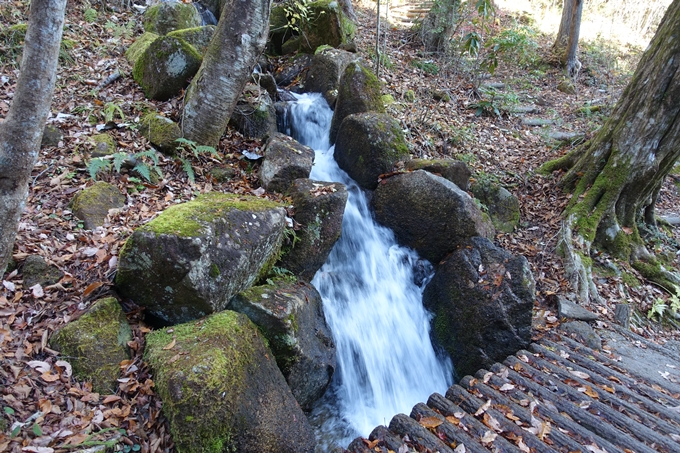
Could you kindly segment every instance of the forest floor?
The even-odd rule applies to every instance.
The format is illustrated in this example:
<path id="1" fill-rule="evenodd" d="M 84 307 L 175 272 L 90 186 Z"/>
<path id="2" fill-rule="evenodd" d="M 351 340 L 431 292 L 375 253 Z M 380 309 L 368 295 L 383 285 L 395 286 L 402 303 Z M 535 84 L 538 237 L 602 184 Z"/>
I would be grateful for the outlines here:
<path id="1" fill-rule="evenodd" d="M 0 407 L 0 451 L 49 453 L 79 450 L 108 443 L 123 451 L 174 451 L 166 420 L 162 416 L 148 366 L 142 361 L 145 327 L 140 309 L 125 303 L 133 329 L 133 360 L 122 364 L 118 390 L 113 396 L 93 393 L 90 384 L 73 381 L 67 366 L 57 364 L 58 354 L 48 347 L 51 333 L 84 312 L 94 301 L 111 292 L 118 252 L 131 232 L 169 206 L 212 190 L 279 198 L 260 189 L 255 164 L 244 157 L 244 151 L 258 151 L 262 144 L 229 129 L 218 147 L 221 159 L 202 157 L 193 161 L 196 182 L 189 181 L 178 159 L 159 155 L 162 180 L 152 184 L 115 171 L 100 173 L 98 179 L 117 185 L 127 196 L 126 207 L 111 215 L 104 227 L 86 231 L 68 208 L 74 194 L 93 183 L 85 164 L 93 146 L 90 138 L 111 120 L 118 125 L 109 131 L 120 150 L 133 155 L 150 149 L 149 143 L 136 132 L 136 124 L 143 113 L 153 108 L 177 120 L 182 99 L 159 103 L 148 101 L 134 81 L 123 52 L 141 31 L 137 12 L 92 10 L 87 2 L 71 1 L 68 8 L 64 47 L 50 121 L 65 134 L 57 146 L 43 148 L 33 174 L 29 198 L 20 225 L 14 253 L 17 269 L 4 275 L 0 289 Z M 558 188 L 559 175 L 539 176 L 534 172 L 544 162 L 562 155 L 580 143 L 559 143 L 549 138 L 552 131 L 579 132 L 588 140 L 605 120 L 633 72 L 641 51 L 625 51 L 605 41 L 581 44 L 583 67 L 576 82 L 577 94 L 568 95 L 556 90 L 563 72 L 544 62 L 553 37 L 536 34 L 516 21 L 523 18 L 500 10 L 487 35 L 523 41 L 502 59 L 494 76 L 484 79 L 477 60 L 462 57 L 456 52 L 446 55 L 425 55 L 414 34 L 397 26 L 384 27 L 383 66 L 379 73 L 385 93 L 395 98 L 387 109 L 403 126 L 414 157 L 453 157 L 467 162 L 477 180 L 488 178 L 500 183 L 520 199 L 521 223 L 513 233 L 496 235 L 496 244 L 528 258 L 537 283 L 535 318 L 536 334 L 559 325 L 554 295 L 571 292 L 555 249 L 561 211 L 570 197 Z M 602 255 L 594 258 L 600 272 L 595 279 L 604 303 L 586 308 L 600 314 L 600 328 L 613 321 L 614 305 L 625 301 L 635 308 L 633 331 L 660 342 L 677 335 L 674 327 L 648 322 L 645 315 L 656 300 L 669 297 L 624 263 L 616 262 L 622 274 L 606 271 L 612 259 Z M 12 43 L 2 29 L 27 20 L 27 1 L 8 1 L 0 5 L 0 122 L 8 112 L 19 72 L 17 64 L 21 43 Z M 27 288 L 22 279 L 22 262 L 28 255 L 40 255 L 63 272 L 63 277 L 51 286 Z M 375 55 L 375 10 L 359 8 L 358 48 L 366 58 Z M 663 187 L 657 206 L 659 215 L 680 215 L 679 191 L 670 178 Z M 658 253 L 677 253 L 678 230 L 673 230 L 667 235 L 658 235 L 651 247 Z M 221 184 L 207 176 L 213 166 L 232 167 L 236 177 Z M 538 107 L 537 114 L 511 113 L 528 104 Z M 577 110 L 586 105 L 599 105 L 599 110 L 582 116 Z M 462 23 L 458 37 L 475 27 L 469 17 Z M 117 70 L 123 75 L 108 85 L 100 85 Z M 551 122 L 544 126 L 526 125 L 528 118 Z M 477 117 L 475 103 L 490 110 Z M 503 83 L 493 92 L 486 87 Z"/>

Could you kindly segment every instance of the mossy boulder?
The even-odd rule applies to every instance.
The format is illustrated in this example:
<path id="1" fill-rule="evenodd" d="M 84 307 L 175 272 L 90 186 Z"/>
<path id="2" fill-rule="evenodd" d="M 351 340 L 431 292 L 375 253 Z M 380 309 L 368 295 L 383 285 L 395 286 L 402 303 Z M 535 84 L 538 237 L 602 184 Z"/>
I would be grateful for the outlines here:
<path id="1" fill-rule="evenodd" d="M 512 232 L 519 223 L 520 217 L 520 207 L 518 199 L 506 189 L 499 185 L 490 181 L 478 181 L 471 185 L 471 190 L 475 197 L 481 201 L 488 209 L 488 213 L 495 228 L 500 231 L 508 233 Z"/>
<path id="2" fill-rule="evenodd" d="M 464 162 L 453 159 L 412 159 L 406 163 L 406 168 L 412 171 L 421 169 L 437 175 L 441 176 L 455 184 L 464 191 L 468 190 L 470 181 L 470 177 L 472 173 L 468 166 Z"/>
<path id="3" fill-rule="evenodd" d="M 350 63 L 357 60 L 357 56 L 355 54 L 342 50 L 327 47 L 321 49 L 315 53 L 310 67 L 306 75 L 304 86 L 304 92 L 317 92 L 322 94 L 331 107 L 334 105 L 337 99 L 340 79 L 346 68 Z"/>
<path id="4" fill-rule="evenodd" d="M 234 297 L 229 305 L 229 309 L 245 314 L 257 325 L 267 339 L 278 364 L 291 389 L 293 394 L 303 410 L 307 411 L 311 409 L 313 403 L 323 395 L 330 382 L 336 366 L 335 345 L 323 313 L 321 297 L 317 290 L 308 283 L 286 279 L 276 279 L 269 284 L 250 288 Z"/>
<path id="5" fill-rule="evenodd" d="M 521 256 L 515 256 L 497 247 L 487 239 L 476 237 L 469 240 L 438 266 L 434 276 L 424 291 L 423 302 L 426 308 L 434 314 L 432 333 L 436 340 L 450 355 L 458 376 L 472 375 L 482 367 L 487 367 L 528 346 L 531 340 L 531 325 L 533 305 L 535 297 L 535 284 L 527 260 Z"/>
<path id="6" fill-rule="evenodd" d="M 125 56 L 133 68 L 137 61 L 146 50 L 154 41 L 160 37 L 157 33 L 146 32 L 145 33 L 136 38 L 136 39 L 130 46 L 126 52 Z"/>
<path id="7" fill-rule="evenodd" d="M 120 293 L 146 308 L 153 321 L 167 325 L 186 322 L 224 309 L 233 296 L 251 285 L 268 271 L 279 255 L 285 224 L 285 210 L 279 204 L 252 196 L 240 196 L 233 194 L 209 193 L 189 202 L 170 207 L 153 220 L 136 230 L 126 242 L 120 253 L 116 284 Z"/>
<path id="8" fill-rule="evenodd" d="M 259 453 L 264 452 L 313 453 L 315 443 L 314 434 L 303 412 L 297 404 L 260 332 L 245 315 L 231 311 L 223 311 L 199 320 L 152 332 L 146 336 L 145 359 L 153 370 L 155 387 L 163 403 L 163 413 L 167 417 L 174 442 L 179 452 L 194 452 L 217 453 L 228 452 Z"/>
<path id="9" fill-rule="evenodd" d="M 261 89 L 258 85 L 252 84 L 248 84 L 239 98 L 236 106 L 231 115 L 229 124 L 240 132 L 245 136 L 249 138 L 262 140 L 276 131 L 277 127 L 276 118 L 276 111 L 272 100 L 268 92 Z"/>
<path id="10" fill-rule="evenodd" d="M 145 31 L 154 33 L 160 35 L 165 35 L 175 30 L 199 27 L 202 25 L 202 19 L 200 14 L 196 8 L 191 4 L 187 4 L 180 2 L 161 2 L 147 8 L 142 19 L 142 23 Z"/>
<path id="11" fill-rule="evenodd" d="M 203 26 L 177 30 L 170 32 L 166 35 L 183 40 L 193 46 L 197 50 L 199 54 L 204 55 L 206 52 L 209 44 L 216 30 L 216 25 L 205 25 Z"/>
<path id="12" fill-rule="evenodd" d="M 176 140 L 182 137 L 181 130 L 178 124 L 170 119 L 155 112 L 150 112 L 141 117 L 139 131 L 144 137 L 148 139 L 151 144 L 164 154 L 169 155 L 174 155 L 178 144 Z"/>
<path id="13" fill-rule="evenodd" d="M 106 394 L 114 393 L 117 388 L 117 382 L 120 372 L 120 362 L 130 358 L 129 350 L 127 343 L 132 340 L 132 332 L 124 314 L 116 298 L 109 297 L 98 301 L 84 314 L 79 318 L 70 322 L 55 332 L 50 341 L 51 347 L 59 351 L 62 357 L 72 365 L 73 373 L 77 380 L 91 381 L 95 392 Z"/>
<path id="14" fill-rule="evenodd" d="M 91 137 L 91 140 L 93 147 L 91 154 L 91 157 L 96 158 L 100 157 L 109 156 L 115 153 L 117 149 L 117 145 L 115 140 L 111 135 L 104 133 L 96 134 Z"/>
<path id="15" fill-rule="evenodd" d="M 58 146 L 63 139 L 63 132 L 57 127 L 53 125 L 46 125 L 43 131 L 41 142 L 41 147 L 51 147 Z"/>
<path id="16" fill-rule="evenodd" d="M 338 131 L 344 119 L 349 115 L 359 113 L 370 112 L 385 113 L 385 108 L 381 96 L 381 92 L 380 82 L 372 71 L 356 62 L 352 62 L 346 68 L 340 80 L 339 84 L 338 95 L 331 124 L 330 137 L 331 143 L 335 143 Z"/>
<path id="17" fill-rule="evenodd" d="M 297 276 L 309 282 L 326 261 L 333 247 L 342 234 L 342 220 L 348 196 L 347 188 L 339 183 L 317 181 L 308 179 L 296 179 L 288 192 L 292 199 L 295 210 L 294 220 L 300 225 L 296 238 L 283 245 L 285 252 L 277 265 L 290 271 Z"/>
<path id="18" fill-rule="evenodd" d="M 48 264 L 44 258 L 38 255 L 29 255 L 24 261 L 22 269 L 24 287 L 30 288 L 37 284 L 44 286 L 55 284 L 63 277 L 64 273 L 54 265 Z"/>
<path id="19" fill-rule="evenodd" d="M 381 113 L 367 112 L 369 113 L 352 114 L 346 117 L 339 128 L 334 156 L 340 168 L 344 170 L 363 188 L 373 190 L 377 187 L 379 175 L 392 172 L 397 162 L 405 161 L 410 158 L 407 146 L 399 122 L 387 114 Z"/>
<path id="20" fill-rule="evenodd" d="M 310 148 L 299 143 L 292 138 L 281 133 L 276 132 L 270 137 L 265 146 L 264 157 L 259 173 L 260 182 L 266 190 L 285 193 L 297 178 L 309 178 L 314 159 L 314 151 Z"/>
<path id="21" fill-rule="evenodd" d="M 372 203 L 377 221 L 393 230 L 399 243 L 414 249 L 424 258 L 435 264 L 462 245 L 467 243 L 470 237 L 479 236 L 493 238 L 494 228 L 487 216 L 481 212 L 471 197 L 450 181 L 422 170 L 398 175 L 386 179 L 377 188 L 372 199 Z"/>
<path id="22" fill-rule="evenodd" d="M 288 22 L 285 9 L 286 5 L 283 3 L 276 3 L 272 5 L 269 20 L 269 35 L 267 51 L 273 55 L 283 55 L 282 50 L 282 45 L 292 36 L 292 32 L 288 27 Z"/>
<path id="23" fill-rule="evenodd" d="M 344 13 L 336 0 L 321 0 L 307 4 L 308 14 L 308 20 L 303 23 L 301 27 L 301 34 L 305 37 L 300 41 L 300 49 L 305 52 L 314 52 L 320 45 L 328 45 L 334 47 L 347 46 L 353 41 L 356 30 L 356 26 Z"/>
<path id="24" fill-rule="evenodd" d="M 173 37 L 161 36 L 152 42 L 138 58 L 133 68 L 133 78 L 141 87 L 148 98 L 156 100 L 165 101 L 178 94 L 188 85 L 189 79 L 196 74 L 202 62 L 202 56 L 187 42 Z"/>
<path id="25" fill-rule="evenodd" d="M 76 217 L 82 220 L 86 229 L 93 229 L 104 224 L 107 216 L 110 210 L 121 208 L 125 205 L 126 197 L 119 191 L 117 187 L 103 181 L 99 181 L 75 195 L 70 204 L 71 209 Z"/>

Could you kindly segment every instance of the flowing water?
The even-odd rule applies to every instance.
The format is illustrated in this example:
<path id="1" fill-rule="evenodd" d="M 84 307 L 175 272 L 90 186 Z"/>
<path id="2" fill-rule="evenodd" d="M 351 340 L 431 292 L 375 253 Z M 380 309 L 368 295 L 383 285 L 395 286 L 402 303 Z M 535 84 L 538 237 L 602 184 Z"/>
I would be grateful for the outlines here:
<path id="1" fill-rule="evenodd" d="M 315 150 L 316 156 L 311 178 L 316 180 L 340 182 L 347 186 L 349 194 L 342 225 L 342 235 L 324 265 L 311 280 L 322 296 L 324 312 L 336 343 L 338 365 L 329 390 L 310 414 L 310 419 L 315 427 L 319 444 L 316 451 L 328 451 L 335 445 L 345 446 L 358 435 L 366 437 L 375 426 L 388 423 L 396 413 L 409 413 L 413 405 L 428 398 L 434 391 L 443 392 L 452 382 L 452 368 L 450 360 L 438 357 L 431 343 L 429 333 L 430 318 L 422 304 L 422 290 L 432 275 L 432 266 L 411 250 L 397 245 L 392 231 L 379 225 L 373 220 L 366 195 L 348 175 L 338 167 L 333 157 L 334 148 L 329 146 L 328 135 L 332 112 L 320 94 L 307 94 L 290 104 L 285 117 L 285 132 Z"/>

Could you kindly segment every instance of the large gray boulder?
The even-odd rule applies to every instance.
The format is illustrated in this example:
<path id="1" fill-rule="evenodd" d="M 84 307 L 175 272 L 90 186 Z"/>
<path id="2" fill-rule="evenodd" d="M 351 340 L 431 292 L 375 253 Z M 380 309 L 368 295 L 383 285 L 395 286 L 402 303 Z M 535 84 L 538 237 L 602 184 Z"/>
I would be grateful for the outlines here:
<path id="1" fill-rule="evenodd" d="M 136 230 L 121 249 L 116 282 L 119 292 L 144 307 L 155 320 L 165 325 L 186 322 L 224 309 L 233 296 L 251 285 L 268 271 L 279 255 L 285 224 L 285 210 L 277 203 L 251 196 L 241 196 L 233 194 L 210 193 L 198 197 L 196 200 L 170 207 L 153 220 Z"/>
<path id="2" fill-rule="evenodd" d="M 488 181 L 478 181 L 471 186 L 471 190 L 475 197 L 481 201 L 488 209 L 488 213 L 496 229 L 500 231 L 508 233 L 512 232 L 519 223 L 520 217 L 520 209 L 519 200 L 505 188 L 498 184 Z"/>
<path id="3" fill-rule="evenodd" d="M 229 309 L 245 314 L 256 324 L 267 339 L 278 364 L 291 389 L 293 394 L 303 410 L 307 411 L 311 409 L 313 403 L 323 395 L 330 382 L 336 366 L 335 347 L 330 330 L 327 325 L 322 308 L 321 296 L 315 288 L 308 283 L 287 279 L 277 279 L 268 284 L 251 288 L 238 294 L 230 303 Z"/>
<path id="4" fill-rule="evenodd" d="M 393 230 L 399 242 L 414 249 L 424 258 L 435 264 L 439 262 L 473 236 L 493 237 L 494 229 L 487 216 L 481 212 L 471 197 L 450 181 L 422 170 L 394 176 L 383 181 L 375 191 L 372 201 L 377 221 Z"/>
<path id="5" fill-rule="evenodd" d="M 527 260 L 521 256 L 515 256 L 495 246 L 486 238 L 474 237 L 439 265 L 433 278 L 425 289 L 423 299 L 424 306 L 433 313 L 433 335 L 438 343 L 448 352 L 453 361 L 455 370 L 460 377 L 473 374 L 482 367 L 487 367 L 528 346 L 531 340 L 531 325 L 533 304 L 535 297 L 535 284 Z"/>
<path id="6" fill-rule="evenodd" d="M 317 92 L 322 94 L 330 106 L 333 107 L 337 99 L 340 79 L 346 68 L 351 62 L 356 61 L 358 57 L 354 54 L 343 50 L 332 48 L 325 48 L 315 53 L 305 79 L 304 84 L 304 92 Z"/>
<path id="7" fill-rule="evenodd" d="M 264 157 L 259 173 L 260 182 L 266 190 L 285 193 L 297 178 L 307 178 L 310 174 L 314 159 L 314 151 L 310 148 L 301 144 L 294 139 L 281 133 L 276 132 L 270 137 L 265 146 Z"/>
<path id="8" fill-rule="evenodd" d="M 95 302 L 90 309 L 77 319 L 70 322 L 55 332 L 50 341 L 51 347 L 59 351 L 62 357 L 71 364 L 74 376 L 79 380 L 91 381 L 95 392 L 106 394 L 115 393 L 118 386 L 117 380 L 120 374 L 120 362 L 130 358 L 130 353 L 127 342 L 132 340 L 132 332 L 125 315 L 116 299 L 109 297 Z"/>
<path id="9" fill-rule="evenodd" d="M 405 168 L 412 171 L 420 169 L 439 175 L 455 184 L 464 191 L 468 190 L 470 181 L 470 177 L 472 173 L 468 166 L 464 162 L 453 159 L 413 159 L 406 162 Z"/>
<path id="10" fill-rule="evenodd" d="M 331 124 L 330 137 L 331 144 L 335 143 L 338 131 L 344 119 L 349 115 L 358 113 L 371 112 L 385 113 L 385 108 L 382 99 L 380 82 L 372 71 L 356 62 L 351 62 L 346 68 L 339 82 L 338 95 Z"/>
<path id="11" fill-rule="evenodd" d="M 277 130 L 276 113 L 272 99 L 267 91 L 261 89 L 258 85 L 252 84 L 248 84 L 239 98 L 236 106 L 230 117 L 230 124 L 245 136 L 249 138 L 262 140 Z"/>
<path id="12" fill-rule="evenodd" d="M 404 161 L 410 158 L 408 148 L 398 121 L 387 114 L 382 113 L 368 112 L 369 113 L 354 114 L 347 116 L 342 123 L 338 133 L 334 156 L 339 166 L 363 188 L 373 190 L 377 187 L 379 175 L 392 172 L 397 162 Z"/>
<path id="13" fill-rule="evenodd" d="M 145 31 L 161 35 L 167 34 L 175 30 L 193 28 L 201 26 L 202 22 L 201 16 L 197 9 L 191 4 L 187 4 L 177 1 L 171 1 L 169 2 L 162 2 L 151 6 L 145 10 L 142 22 Z"/>
<path id="14" fill-rule="evenodd" d="M 161 36 L 149 44 L 144 51 L 140 53 L 134 65 L 132 74 L 134 79 L 140 86 L 148 98 L 161 101 L 165 101 L 178 94 L 189 84 L 189 80 L 196 74 L 202 62 L 202 58 L 195 48 L 183 40 L 168 36 Z"/>
<path id="15" fill-rule="evenodd" d="M 231 311 L 224 311 L 195 322 L 191 322 L 152 332 L 146 336 L 145 359 L 153 369 L 155 388 L 163 402 L 163 413 L 167 417 L 177 450 L 181 452 L 229 452 L 252 453 L 270 452 L 295 453 L 313 453 L 315 443 L 314 434 L 303 412 L 297 404 L 260 332 L 245 315 Z"/>
<path id="16" fill-rule="evenodd" d="M 343 217 L 348 194 L 345 186 L 339 183 L 324 182 L 307 179 L 297 179 L 289 190 L 289 195 L 292 199 L 295 210 L 294 220 L 300 225 L 300 229 L 296 232 L 296 237 L 283 246 L 285 251 L 277 266 L 287 269 L 304 280 L 311 281 L 315 274 L 326 261 L 333 247 L 341 235 Z"/>

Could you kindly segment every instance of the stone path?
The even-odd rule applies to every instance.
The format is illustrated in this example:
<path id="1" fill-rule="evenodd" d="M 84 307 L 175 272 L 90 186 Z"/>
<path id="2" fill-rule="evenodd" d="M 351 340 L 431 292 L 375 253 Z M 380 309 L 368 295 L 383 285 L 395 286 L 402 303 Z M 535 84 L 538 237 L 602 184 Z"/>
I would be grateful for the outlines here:
<path id="1" fill-rule="evenodd" d="M 405 0 L 390 1 L 389 13 L 388 17 L 389 21 L 396 25 L 400 25 L 406 27 L 410 27 L 419 19 L 423 18 L 429 11 L 433 4 L 433 1 Z M 380 7 L 384 10 L 385 6 Z"/>
<path id="2" fill-rule="evenodd" d="M 560 333 L 551 333 L 531 345 L 528 351 L 521 351 L 486 370 L 480 370 L 476 375 L 463 378 L 460 383 L 449 388 L 445 395 L 432 394 L 426 403 L 416 405 L 409 416 L 402 414 L 396 415 L 387 426 L 379 426 L 365 439 L 357 438 L 347 448 L 352 453 L 389 452 L 403 453 L 412 451 L 449 453 L 478 452 L 536 452 L 651 453 L 680 452 L 680 346 L 672 344 L 661 347 L 621 328 L 600 332 L 606 346 L 604 351 L 596 351 Z"/>

